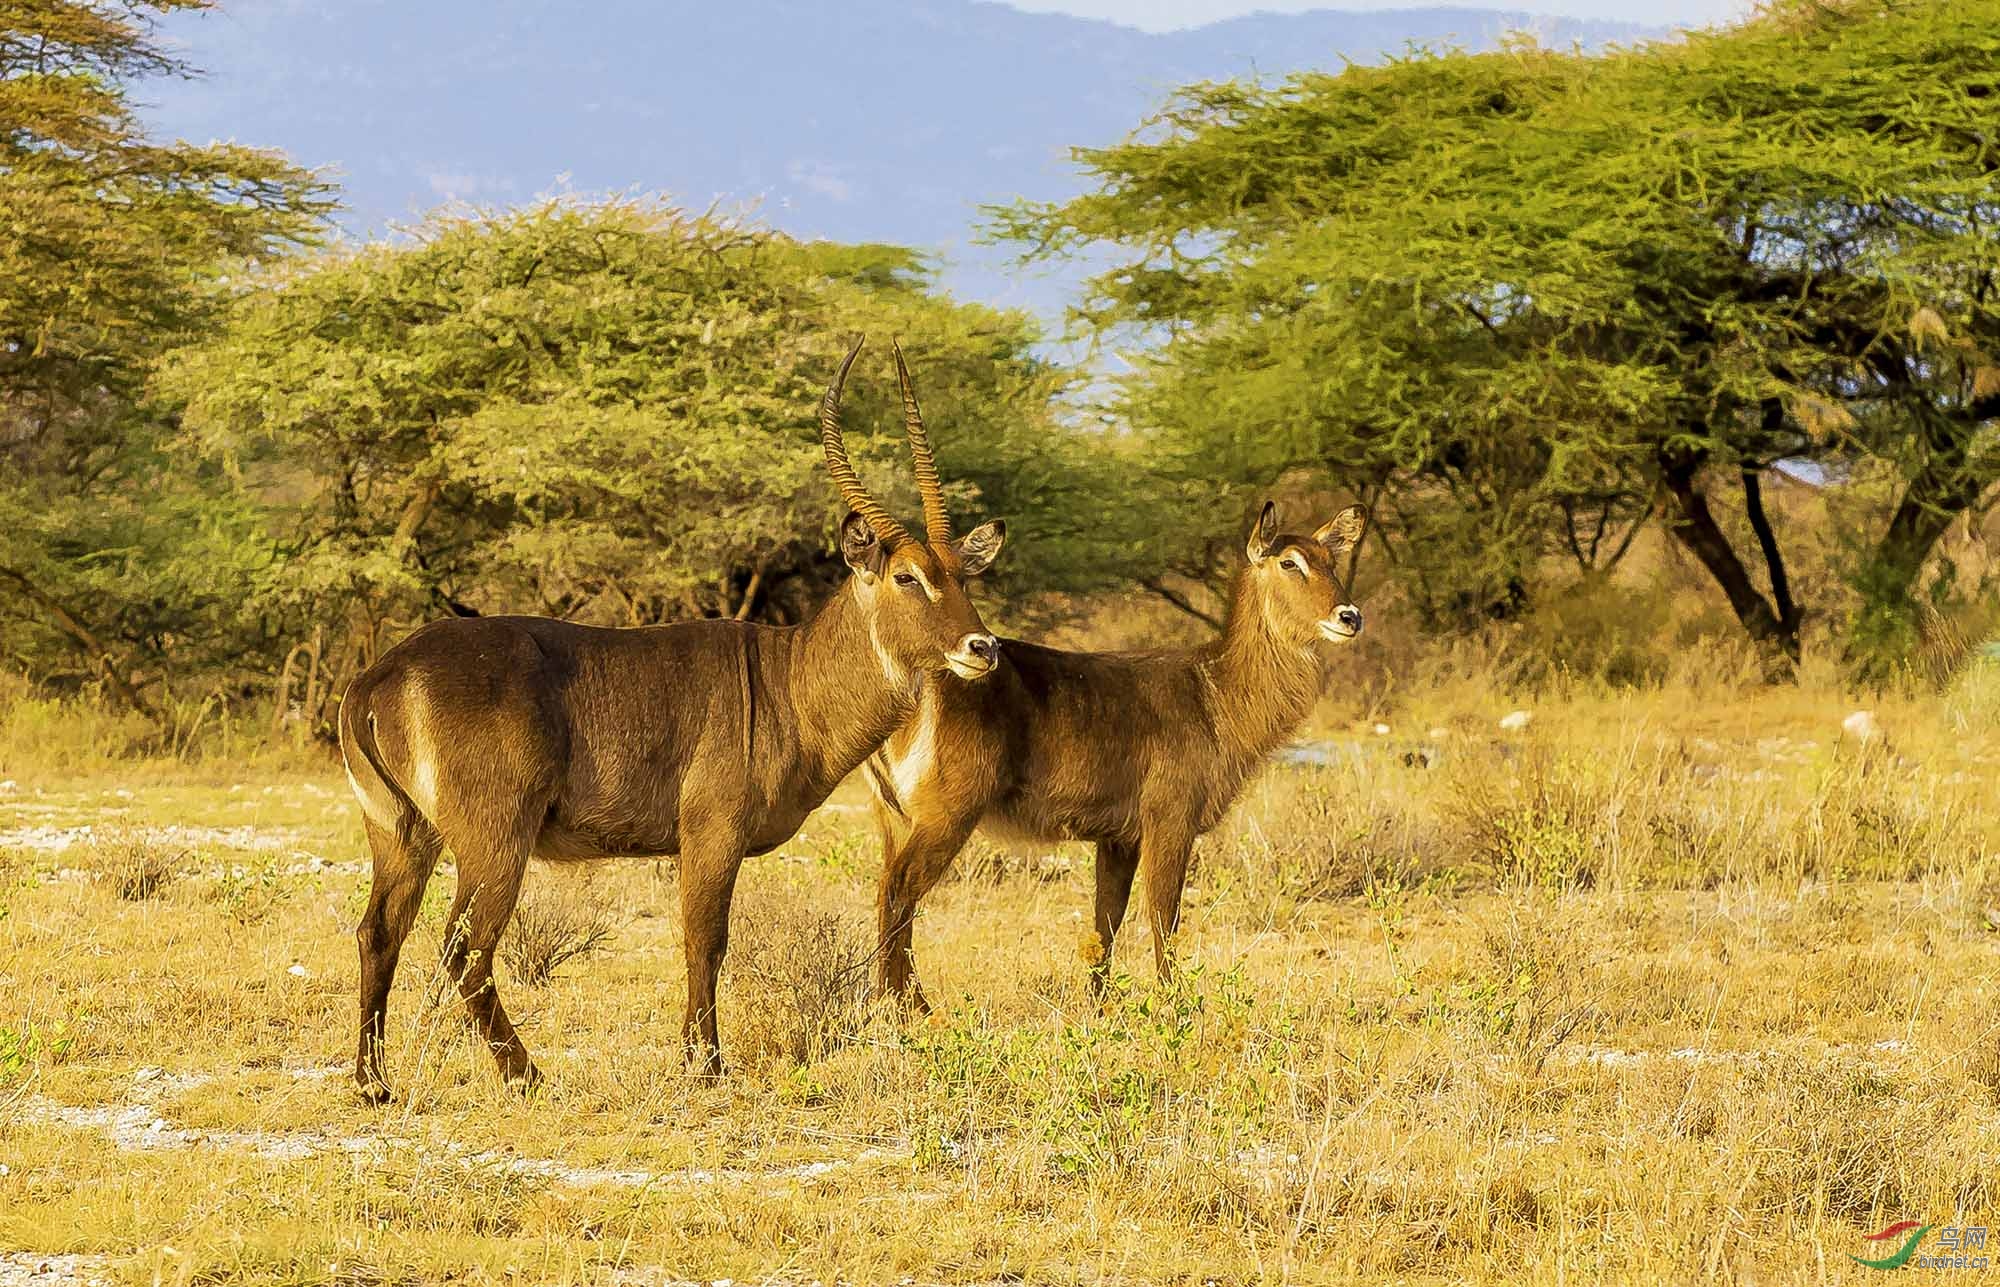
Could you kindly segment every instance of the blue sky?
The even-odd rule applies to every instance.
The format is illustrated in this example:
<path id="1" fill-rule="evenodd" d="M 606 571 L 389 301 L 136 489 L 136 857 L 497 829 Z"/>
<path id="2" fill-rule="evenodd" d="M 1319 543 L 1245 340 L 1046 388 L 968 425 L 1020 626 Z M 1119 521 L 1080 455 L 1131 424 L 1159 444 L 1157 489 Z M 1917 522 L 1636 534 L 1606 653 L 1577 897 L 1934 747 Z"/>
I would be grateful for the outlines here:
<path id="1" fill-rule="evenodd" d="M 1315 9 L 1372 9 L 1445 4 L 1479 8 L 1522 10 L 1555 16 L 1625 20 L 1662 25 L 1704 25 L 1744 17 L 1752 7 L 1748 0 L 1394 0 L 1387 4 L 1345 4 L 1319 0 L 1004 0 L 1016 8 L 1106 19 L 1151 30 L 1165 30 L 1198 25 L 1255 11 L 1294 12 Z"/>

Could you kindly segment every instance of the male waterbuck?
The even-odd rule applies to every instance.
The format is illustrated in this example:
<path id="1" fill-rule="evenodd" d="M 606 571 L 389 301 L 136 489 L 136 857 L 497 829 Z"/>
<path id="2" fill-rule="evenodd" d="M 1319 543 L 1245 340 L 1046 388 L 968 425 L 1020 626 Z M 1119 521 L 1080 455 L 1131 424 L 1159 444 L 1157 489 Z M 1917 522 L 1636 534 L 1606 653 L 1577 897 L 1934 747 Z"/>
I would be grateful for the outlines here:
<path id="1" fill-rule="evenodd" d="M 793 836 L 809 813 L 913 711 L 922 684 L 944 674 L 974 684 L 995 669 L 999 648 L 964 591 L 964 579 L 986 569 L 1004 542 L 1004 525 L 993 521 L 952 542 L 928 440 L 914 415 L 907 425 L 931 543 L 915 540 L 864 488 L 848 461 L 839 421 L 842 387 L 861 344 L 855 343 L 821 402 L 820 427 L 827 468 L 849 507 L 838 541 L 852 575 L 809 623 L 789 628 L 711 619 L 644 628 L 599 629 L 536 616 L 442 620 L 414 632 L 353 682 L 340 709 L 340 744 L 373 852 L 373 883 L 359 929 L 361 1023 L 355 1077 L 368 1098 L 387 1098 L 382 1062 L 385 1008 L 398 956 L 442 848 L 459 864 L 446 967 L 507 1080 L 531 1085 L 539 1075 L 492 985 L 492 957 L 531 856 L 555 860 L 679 854 L 687 982 L 684 1039 L 706 1072 L 721 1071 L 715 1000 L 734 884 L 745 855 L 765 853 Z"/>
<path id="2" fill-rule="evenodd" d="M 886 855 L 879 895 L 881 988 L 923 1010 L 928 1008 L 913 972 L 912 925 L 918 903 L 942 876 L 975 828 L 1035 841 L 1086 840 L 1095 842 L 1095 948 L 1091 984 L 1101 991 L 1138 866 L 1145 865 L 1157 968 L 1165 976 L 1192 843 L 1219 822 L 1251 774 L 1302 723 L 1321 694 L 1328 672 L 1321 642 L 1344 643 L 1362 630 L 1362 614 L 1351 602 L 1338 562 L 1363 536 L 1365 511 L 1352 506 L 1309 536 L 1280 535 L 1274 505 L 1267 503 L 1247 543 L 1248 564 L 1237 577 L 1222 637 L 1193 649 L 1115 653 L 1070 652 L 1006 640 L 997 674 L 975 685 L 943 677 L 926 683 L 916 712 L 867 763 Z"/>

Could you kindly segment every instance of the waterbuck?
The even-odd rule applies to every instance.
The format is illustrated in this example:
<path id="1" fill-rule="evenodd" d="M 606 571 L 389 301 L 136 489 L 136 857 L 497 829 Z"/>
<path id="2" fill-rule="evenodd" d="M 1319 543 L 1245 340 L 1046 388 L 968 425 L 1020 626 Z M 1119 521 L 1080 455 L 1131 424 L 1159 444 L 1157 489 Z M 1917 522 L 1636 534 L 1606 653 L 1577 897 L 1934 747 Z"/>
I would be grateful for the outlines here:
<path id="1" fill-rule="evenodd" d="M 382 1063 L 385 1007 L 400 952 L 441 849 L 449 848 L 459 866 L 446 968 L 507 1081 L 532 1086 L 539 1074 L 493 987 L 492 958 L 531 856 L 560 860 L 678 854 L 687 979 L 684 1041 L 705 1072 L 721 1072 L 715 989 L 726 947 L 731 896 L 745 855 L 765 853 L 792 837 L 810 812 L 912 712 L 923 684 L 942 675 L 975 684 L 995 669 L 999 650 L 963 587 L 999 553 L 1005 525 L 992 521 L 953 541 L 928 441 L 914 413 L 906 423 L 931 541 L 917 541 L 865 490 L 848 460 L 839 421 L 842 387 L 861 346 L 857 341 L 826 392 L 818 415 L 827 468 L 850 509 L 839 531 L 840 550 L 852 574 L 810 622 L 790 628 L 711 619 L 644 628 L 605 629 L 528 616 L 441 620 L 412 633 L 353 682 L 340 708 L 339 741 L 373 854 L 373 885 L 359 927 L 361 1025 L 355 1075 L 365 1097 L 387 1099 Z M 898 353 L 906 406 L 915 406 Z"/>
<path id="2" fill-rule="evenodd" d="M 1267 502 L 1247 542 L 1248 565 L 1236 577 L 1222 637 L 1192 649 L 1112 653 L 1071 652 L 1006 639 L 997 673 L 975 685 L 944 677 L 926 683 L 916 712 L 867 763 L 886 857 L 878 897 L 881 989 L 922 1011 L 929 1007 L 914 976 L 912 925 L 918 903 L 943 875 L 975 828 L 1033 841 L 1088 840 L 1095 845 L 1095 949 L 1090 980 L 1100 994 L 1138 866 L 1145 865 L 1157 970 L 1166 976 L 1192 842 L 1220 821 L 1252 773 L 1307 718 L 1328 677 L 1322 642 L 1344 643 L 1362 630 L 1362 614 L 1350 601 L 1338 562 L 1363 536 L 1365 512 L 1352 506 L 1309 536 L 1280 535 L 1275 506 Z"/>

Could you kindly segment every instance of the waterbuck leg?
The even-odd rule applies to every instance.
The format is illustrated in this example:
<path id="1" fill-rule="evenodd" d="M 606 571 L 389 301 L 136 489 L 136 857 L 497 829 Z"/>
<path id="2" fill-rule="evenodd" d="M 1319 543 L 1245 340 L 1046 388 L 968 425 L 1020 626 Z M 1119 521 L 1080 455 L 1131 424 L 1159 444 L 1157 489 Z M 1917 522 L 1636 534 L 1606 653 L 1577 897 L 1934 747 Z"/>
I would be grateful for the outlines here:
<path id="1" fill-rule="evenodd" d="M 382 1056 L 388 999 L 401 950 L 411 928 L 439 854 L 440 838 L 428 823 L 419 819 L 402 835 L 367 821 L 366 830 L 373 857 L 373 872 L 367 905 L 356 931 L 360 962 L 360 1029 L 355 1072 L 356 1083 L 364 1097 L 376 1103 L 387 1102 L 391 1094 L 384 1074 Z"/>
<path id="2" fill-rule="evenodd" d="M 516 906 L 533 837 L 517 827 L 508 838 L 478 846 L 465 846 L 446 840 L 459 863 L 459 883 L 447 924 L 446 973 L 455 980 L 471 1022 L 493 1054 L 503 1077 L 509 1084 L 531 1089 L 541 1078 L 499 998 L 493 976 L 494 955 L 502 933 Z"/>
<path id="3" fill-rule="evenodd" d="M 733 891 L 744 857 L 744 839 L 739 832 L 690 836 L 684 824 L 681 852 L 681 901 L 687 980 L 687 999 L 683 1025 L 685 1052 L 702 1075 L 721 1076 L 723 1071 L 717 1015 L 717 982 L 727 948 Z"/>
<path id="4" fill-rule="evenodd" d="M 1097 951 L 1090 963 L 1089 980 L 1093 998 L 1101 1000 L 1110 974 L 1115 936 L 1123 921 L 1139 860 L 1139 845 L 1129 840 L 1099 839 L 1095 846 L 1095 928 L 1097 936 Z"/>
<path id="5" fill-rule="evenodd" d="M 1193 842 L 1192 832 L 1186 828 L 1151 826 L 1146 829 L 1140 847 L 1142 863 L 1146 871 L 1148 905 L 1153 936 L 1157 977 L 1163 982 L 1171 979 L 1173 972 L 1173 937 L 1178 928 L 1184 882 Z"/>
<path id="6" fill-rule="evenodd" d="M 953 819 L 937 823 L 916 823 L 900 841 L 894 841 L 886 828 L 883 876 L 878 889 L 879 965 L 881 995 L 897 998 L 918 1014 L 928 1014 L 931 1008 L 914 971 L 913 922 L 920 901 L 942 879 L 971 834 L 976 818 Z"/>

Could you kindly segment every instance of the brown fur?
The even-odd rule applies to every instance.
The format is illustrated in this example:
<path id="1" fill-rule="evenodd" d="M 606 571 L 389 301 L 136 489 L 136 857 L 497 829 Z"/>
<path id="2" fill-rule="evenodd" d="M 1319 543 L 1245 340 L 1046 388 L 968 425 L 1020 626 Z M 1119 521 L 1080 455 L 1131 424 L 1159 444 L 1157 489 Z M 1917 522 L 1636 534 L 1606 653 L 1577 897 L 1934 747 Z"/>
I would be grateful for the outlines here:
<path id="1" fill-rule="evenodd" d="M 942 876 L 976 826 L 1035 841 L 1088 840 L 1096 844 L 1096 953 L 1092 982 L 1101 989 L 1138 866 L 1145 866 L 1158 970 L 1166 974 L 1191 844 L 1220 821 L 1252 774 L 1303 723 L 1322 691 L 1328 670 L 1319 624 L 1343 613 L 1358 632 L 1360 613 L 1349 604 L 1337 557 L 1359 540 L 1364 515 L 1353 507 L 1310 537 L 1278 537 L 1273 506 L 1267 506 L 1250 543 L 1250 563 L 1236 578 L 1224 634 L 1193 649 L 1118 653 L 1074 653 L 1007 639 L 997 674 L 975 685 L 944 678 L 927 685 L 916 713 L 868 763 L 886 855 L 878 902 L 883 990 L 927 1008 L 914 974 L 911 927 L 918 903 Z"/>
<path id="2" fill-rule="evenodd" d="M 952 547 L 938 550 L 851 513 L 842 528 L 841 549 L 854 574 L 810 622 L 794 628 L 715 620 L 633 629 L 600 629 L 534 616 L 439 621 L 414 632 L 353 682 L 340 709 L 340 742 L 374 852 L 374 879 L 357 935 L 361 965 L 361 1024 L 355 1079 L 370 1098 L 387 1098 L 380 1060 L 386 1002 L 401 949 L 441 849 L 454 853 L 459 874 L 446 964 L 507 1079 L 532 1085 L 537 1073 L 492 984 L 492 958 L 531 856 L 567 860 L 679 854 L 687 978 L 684 1039 L 711 1072 L 721 1069 L 714 993 L 727 942 L 730 901 L 741 862 L 789 840 L 810 812 L 910 714 L 926 679 L 991 672 L 995 646 L 963 588 L 999 548 L 1005 529 L 985 524 Z M 846 463 L 832 423 L 828 462 Z M 838 381 L 827 402 L 837 416 Z M 850 475 L 841 490 L 860 496 Z"/>

